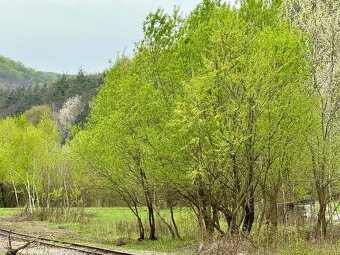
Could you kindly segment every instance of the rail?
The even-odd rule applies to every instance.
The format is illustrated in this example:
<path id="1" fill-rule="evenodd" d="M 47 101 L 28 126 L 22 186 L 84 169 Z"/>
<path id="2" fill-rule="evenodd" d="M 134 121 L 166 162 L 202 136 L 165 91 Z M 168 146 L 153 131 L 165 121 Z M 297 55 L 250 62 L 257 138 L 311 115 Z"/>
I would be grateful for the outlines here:
<path id="1" fill-rule="evenodd" d="M 70 242 L 51 239 L 26 234 L 18 233 L 10 231 L 4 229 L 0 229 L 0 236 L 4 236 L 9 237 L 9 234 L 12 239 L 22 240 L 28 242 L 34 240 L 35 240 L 35 243 L 38 243 L 42 245 L 47 246 L 64 249 L 76 251 L 83 254 L 104 255 L 132 255 L 134 254 L 118 251 L 112 250 L 104 248 L 99 247 L 80 244 Z"/>

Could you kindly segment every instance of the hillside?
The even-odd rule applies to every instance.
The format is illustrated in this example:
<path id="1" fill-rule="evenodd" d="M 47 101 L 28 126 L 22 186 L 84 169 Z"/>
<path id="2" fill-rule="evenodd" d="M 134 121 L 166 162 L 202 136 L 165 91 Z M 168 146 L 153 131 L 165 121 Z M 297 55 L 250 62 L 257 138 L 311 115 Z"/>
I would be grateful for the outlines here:
<path id="1" fill-rule="evenodd" d="M 0 55 L 0 89 L 5 90 L 11 90 L 24 87 L 25 88 L 35 85 L 48 83 L 55 82 L 57 79 L 58 75 L 51 72 L 47 72 L 37 71 L 31 68 L 25 66 L 21 63 Z"/>
<path id="2" fill-rule="evenodd" d="M 102 75 L 98 74 L 86 75 L 81 71 L 76 75 L 68 75 L 64 74 L 58 77 L 56 81 L 48 84 L 40 85 L 36 85 L 24 88 L 19 88 L 15 90 L 6 90 L 0 91 L 0 118 L 21 114 L 28 110 L 33 106 L 43 105 L 47 105 L 54 111 L 58 111 L 67 100 L 77 95 L 82 98 L 82 103 L 84 106 L 84 110 L 79 117 L 79 121 L 83 120 L 87 115 L 88 107 L 88 103 L 96 93 L 97 89 L 102 83 Z"/>
<path id="3" fill-rule="evenodd" d="M 96 93 L 97 89 L 102 83 L 102 79 L 101 74 L 86 75 L 81 69 L 77 75 L 69 75 L 65 74 L 61 75 L 49 72 L 45 72 L 37 71 L 32 68 L 24 66 L 23 64 L 6 57 L 0 56 L 0 119 L 10 116 L 18 115 L 30 109 L 31 107 L 41 105 L 47 105 L 54 111 L 58 111 L 67 100 L 75 96 L 80 96 L 84 110 L 78 117 L 78 121 L 82 121 L 87 116 L 88 110 L 88 103 Z"/>

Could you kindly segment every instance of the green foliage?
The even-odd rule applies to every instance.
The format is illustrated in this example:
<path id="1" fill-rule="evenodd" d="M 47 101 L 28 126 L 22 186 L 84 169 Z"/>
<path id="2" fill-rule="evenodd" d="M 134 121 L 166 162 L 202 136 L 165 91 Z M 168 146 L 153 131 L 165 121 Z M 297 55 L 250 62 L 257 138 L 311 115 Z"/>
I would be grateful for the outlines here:
<path id="1" fill-rule="evenodd" d="M 35 85 L 27 88 L 19 88 L 15 90 L 0 91 L 0 118 L 21 114 L 35 106 L 43 105 L 47 105 L 55 111 L 60 109 L 66 100 L 77 95 L 82 97 L 83 102 L 85 106 L 84 111 L 78 116 L 77 123 L 83 122 L 87 117 L 89 108 L 88 106 L 89 102 L 96 93 L 102 82 L 101 75 L 85 75 L 82 71 L 76 76 L 64 74 L 51 83 L 42 85 L 34 84 Z"/>
<path id="2" fill-rule="evenodd" d="M 14 114 L 26 111 L 24 115 L 0 121 L 0 174 L 4 181 L 28 194 L 26 201 L 32 208 L 38 199 L 43 206 L 60 206 L 104 204 L 109 205 L 127 205 L 137 223 L 120 222 L 118 228 L 125 226 L 130 232 L 125 238 L 136 237 L 138 231 L 140 240 L 145 239 L 144 231 L 149 230 L 149 239 L 154 240 L 168 230 L 174 239 L 186 230 L 178 226 L 172 215 L 177 207 L 190 207 L 195 214 L 199 230 L 195 233 L 203 239 L 211 240 L 217 230 L 220 235 L 251 235 L 255 220 L 258 233 L 262 233 L 261 225 L 267 225 L 268 234 L 278 229 L 280 214 L 278 205 L 316 195 L 310 183 L 314 181 L 317 187 L 331 199 L 331 187 L 338 190 L 328 173 L 334 173 L 338 163 L 337 156 L 338 135 L 322 136 L 322 127 L 330 128 L 332 134 L 337 120 L 338 92 L 338 72 L 321 80 L 330 83 L 331 92 L 321 86 L 320 79 L 326 70 L 318 66 L 311 57 L 315 44 L 310 44 L 312 33 L 304 34 L 282 15 L 282 1 L 250 0 L 241 1 L 240 8 L 232 8 L 226 3 L 216 0 L 203 0 L 185 19 L 176 7 L 171 15 L 159 10 L 149 15 L 143 25 L 144 37 L 137 45 L 133 57 L 120 56 L 110 70 L 105 73 L 104 83 L 87 109 L 90 114 L 85 124 L 73 128 L 73 137 L 61 147 L 61 139 L 47 106 L 30 107 L 45 104 L 60 108 L 66 99 L 79 94 L 87 103 L 101 83 L 101 78 L 95 75 L 89 76 L 80 71 L 77 77 L 64 75 L 51 85 L 2 93 L 4 109 Z M 74 119 L 72 113 L 77 112 L 80 97 L 76 97 L 73 107 L 65 108 L 62 115 L 64 120 Z M 322 48 L 329 50 L 328 40 L 322 41 Z M 8 101 L 18 102 L 15 106 L 9 107 Z M 108 237 L 104 229 L 95 229 Z M 322 143 L 315 143 L 323 138 L 328 138 Z M 310 74 L 317 74 L 316 81 Z M 323 171 L 327 167 L 333 171 Z M 67 128 L 70 122 L 64 121 Z"/>
<path id="3" fill-rule="evenodd" d="M 312 100 L 304 95 L 308 92 L 303 84 L 308 80 L 309 66 L 306 57 L 305 41 L 297 30 L 291 28 L 288 22 L 279 18 L 279 2 L 272 3 L 264 1 L 244 1 L 239 9 L 233 9 L 219 1 L 204 1 L 185 19 L 179 16 L 178 9 L 171 16 L 159 10 L 148 16 L 144 24 L 144 38 L 138 46 L 135 55 L 132 59 L 121 57 L 107 74 L 104 85 L 95 98 L 88 124 L 85 129 L 80 131 L 70 145 L 86 162 L 82 171 L 96 173 L 101 178 L 110 182 L 127 203 L 134 201 L 138 204 L 147 204 L 149 194 L 157 194 L 159 201 L 168 201 L 168 196 L 176 191 L 189 200 L 202 215 L 198 215 L 208 230 L 212 221 L 211 208 L 218 210 L 236 222 L 241 222 L 247 210 L 254 210 L 254 199 L 262 189 L 267 190 L 266 195 L 276 197 L 283 181 L 290 181 L 308 149 L 305 137 L 312 123 L 308 114 L 311 110 Z M 126 193 L 136 194 L 145 191 L 145 197 L 126 198 Z M 169 185 L 170 190 L 163 192 L 161 185 Z M 251 223 L 243 222 L 243 227 L 251 229 Z M 218 229 L 222 234 L 227 230 Z M 301 194 L 306 191 L 301 187 Z"/>
<path id="4" fill-rule="evenodd" d="M 30 109 L 24 112 L 24 114 L 23 114 L 26 118 L 29 121 L 35 125 L 38 125 L 43 118 L 47 116 L 48 117 L 52 118 L 52 112 L 50 108 L 46 105 L 40 105 L 38 106 L 34 106 Z"/>
<path id="5" fill-rule="evenodd" d="M 76 190 L 72 191 L 68 190 L 72 184 L 72 174 L 66 171 L 69 169 L 64 166 L 68 164 L 68 159 L 61 149 L 60 142 L 60 136 L 55 122 L 52 118 L 49 112 L 43 112 L 38 121 L 35 116 L 33 122 L 27 120 L 25 116 L 7 118 L 0 122 L 1 138 L 0 137 L 1 151 L 0 156 L 1 182 L 10 184 L 15 193 L 16 206 L 25 206 L 30 212 L 41 206 L 51 206 L 67 204 L 70 206 L 70 200 L 76 201 L 76 197 L 72 197 Z M 5 194 L 2 192 L 2 200 Z"/>
<path id="6" fill-rule="evenodd" d="M 20 210 L 19 208 L 1 208 L 0 211 L 0 215 L 3 217 L 11 217 L 19 214 Z"/>
<path id="7" fill-rule="evenodd" d="M 186 246 L 191 243 L 193 239 L 197 234 L 195 221 L 193 217 L 194 211 L 179 209 L 175 210 L 175 217 L 179 224 L 184 224 L 188 227 L 183 232 L 184 240 L 169 240 L 167 226 L 162 225 L 160 219 L 156 216 L 158 222 L 160 223 L 159 228 L 160 235 L 163 235 L 163 240 L 159 242 L 137 242 L 137 226 L 135 222 L 135 217 L 129 208 L 125 207 L 103 208 L 92 208 L 85 208 L 86 219 L 78 220 L 74 218 L 67 222 L 54 221 L 48 223 L 51 228 L 56 229 L 66 229 L 75 231 L 80 234 L 80 239 L 87 240 L 100 244 L 110 245 L 115 244 L 117 240 L 122 239 L 127 241 L 127 243 L 124 247 L 124 249 L 142 250 L 154 250 L 167 252 L 181 249 L 185 250 Z M 142 220 L 146 223 L 147 221 L 147 212 L 146 208 L 140 208 Z M 164 215 L 168 212 L 164 211 Z"/>
<path id="8" fill-rule="evenodd" d="M 33 85 L 41 85 L 53 82 L 57 80 L 58 75 L 54 73 L 50 72 L 45 72 L 37 71 L 31 68 L 25 67 L 22 63 L 14 61 L 10 59 L 0 55 L 0 90 L 13 90 L 19 88 L 25 87 L 29 87 Z"/>

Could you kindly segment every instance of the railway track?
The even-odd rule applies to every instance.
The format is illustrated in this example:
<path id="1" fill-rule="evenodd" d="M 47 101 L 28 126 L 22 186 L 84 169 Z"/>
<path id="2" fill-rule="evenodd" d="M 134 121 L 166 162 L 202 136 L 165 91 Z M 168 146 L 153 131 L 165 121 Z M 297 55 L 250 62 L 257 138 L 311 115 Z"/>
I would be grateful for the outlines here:
<path id="1" fill-rule="evenodd" d="M 70 242 L 63 241 L 34 236 L 26 234 L 18 233 L 2 229 L 0 229 L 0 236 L 4 236 L 8 238 L 9 234 L 13 240 L 14 239 L 21 240 L 26 242 L 34 240 L 36 240 L 35 243 L 38 243 L 45 246 L 53 247 L 63 249 L 72 250 L 83 254 L 104 255 L 132 255 L 134 254 L 118 251 L 116 251 L 104 248 L 93 246 L 78 244 Z"/>

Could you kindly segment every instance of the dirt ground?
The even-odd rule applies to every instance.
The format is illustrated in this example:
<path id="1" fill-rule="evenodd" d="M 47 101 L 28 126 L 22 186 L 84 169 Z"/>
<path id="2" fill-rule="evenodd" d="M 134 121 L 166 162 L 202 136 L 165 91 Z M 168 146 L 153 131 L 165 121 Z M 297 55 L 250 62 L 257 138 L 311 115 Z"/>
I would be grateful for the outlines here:
<path id="1" fill-rule="evenodd" d="M 52 229 L 48 228 L 44 222 L 38 221 L 33 221 L 23 216 L 13 216 L 11 217 L 0 217 L 0 228 L 13 231 L 13 232 L 24 233 L 37 236 L 43 236 L 47 238 L 53 238 L 58 239 L 58 237 L 63 237 L 67 236 L 71 238 L 76 237 L 75 233 L 71 233 L 73 232 L 68 230 L 62 229 Z"/>
<path id="2" fill-rule="evenodd" d="M 37 236 L 43 236 L 47 238 L 53 238 L 57 239 L 63 236 L 69 236 L 73 234 L 69 231 L 65 230 L 51 230 L 42 222 L 35 221 L 31 221 L 25 217 L 17 216 L 11 217 L 0 217 L 0 228 L 13 231 L 13 232 L 24 233 Z M 20 254 L 31 255 L 78 255 L 79 253 L 64 249 L 48 247 L 37 244 L 33 244 L 21 251 Z M 4 254 L 8 248 L 8 238 L 0 237 L 0 254 Z M 24 244 L 24 242 L 12 241 L 12 247 L 15 248 L 20 246 Z"/>
<path id="3" fill-rule="evenodd" d="M 60 229 L 52 229 L 47 226 L 45 222 L 39 221 L 34 221 L 24 216 L 14 216 L 10 217 L 0 217 L 0 228 L 8 230 L 19 233 L 23 233 L 36 236 L 41 236 L 47 238 L 59 240 L 64 240 L 66 235 L 68 239 L 79 240 L 79 242 L 84 241 L 77 238 L 77 234 L 70 230 Z M 42 245 L 37 244 L 33 244 L 21 252 L 21 254 L 30 255 L 77 255 L 81 254 L 81 253 L 64 249 L 47 247 Z M 4 254 L 8 247 L 8 238 L 2 237 L 0 235 L 0 255 Z M 137 255 L 169 255 L 169 253 L 161 253 L 145 251 L 125 251 Z M 13 248 L 18 247 L 24 243 L 13 241 L 12 244 Z"/>
<path id="4" fill-rule="evenodd" d="M 48 247 L 37 244 L 29 246 L 20 252 L 20 255 L 77 255 L 81 254 L 81 253 L 65 249 L 55 248 Z M 2 255 L 6 253 L 8 246 L 8 241 L 6 238 L 0 237 L 0 254 Z M 129 252 L 136 255 L 168 255 L 165 253 L 158 253 L 145 251 L 145 252 L 142 251 L 138 252 Z M 12 247 L 15 248 L 25 243 L 19 242 L 13 241 L 12 243 Z"/>
<path id="5" fill-rule="evenodd" d="M 33 244 L 21 251 L 20 250 L 20 254 L 25 255 L 79 255 L 79 253 L 64 249 L 41 246 L 38 244 Z M 5 254 L 8 248 L 8 239 L 3 237 L 0 237 L 0 254 Z M 24 244 L 23 242 L 12 241 L 12 247 L 15 248 L 20 246 Z"/>

